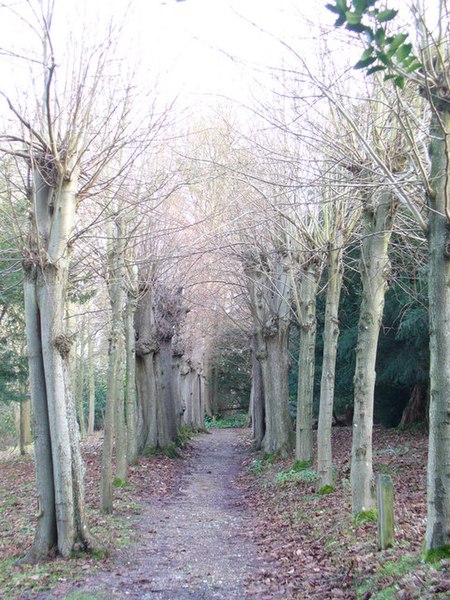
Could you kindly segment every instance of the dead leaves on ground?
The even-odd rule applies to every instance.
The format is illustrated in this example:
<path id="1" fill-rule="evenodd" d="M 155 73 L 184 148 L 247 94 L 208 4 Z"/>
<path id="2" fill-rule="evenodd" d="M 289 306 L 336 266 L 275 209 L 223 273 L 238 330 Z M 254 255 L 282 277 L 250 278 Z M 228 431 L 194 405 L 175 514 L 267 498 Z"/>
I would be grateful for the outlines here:
<path id="1" fill-rule="evenodd" d="M 135 528 L 130 526 L 133 519 L 138 518 L 142 503 L 156 499 L 163 500 L 176 491 L 180 474 L 185 467 L 185 461 L 152 456 L 141 458 L 137 466 L 129 467 L 129 487 L 114 488 L 114 514 L 110 516 L 102 514 L 99 509 L 100 472 L 102 444 L 99 434 L 83 442 L 83 456 L 86 467 L 85 487 L 90 529 L 110 551 L 110 558 L 97 560 L 88 555 L 82 555 L 68 561 L 54 560 L 36 566 L 16 564 L 32 543 L 35 529 L 35 479 L 33 458 L 29 455 L 21 457 L 16 454 L 1 453 L 0 463 L 0 597 L 8 598 L 30 597 L 33 593 L 45 590 L 75 578 L 83 578 L 86 572 L 92 573 L 99 569 L 107 569 L 115 554 L 134 540 Z"/>
<path id="2" fill-rule="evenodd" d="M 394 547 L 381 553 L 377 549 L 377 525 L 374 521 L 356 526 L 351 516 L 350 493 L 350 468 L 351 428 L 334 428 L 333 433 L 333 458 L 336 469 L 336 492 L 321 496 L 316 494 L 314 483 L 297 479 L 290 481 L 279 477 L 278 473 L 288 471 L 294 461 L 277 461 L 271 464 L 251 453 L 239 482 L 255 517 L 254 538 L 269 567 L 249 584 L 249 592 L 256 597 L 276 597 L 280 590 L 284 590 L 284 598 L 344 598 L 396 598 L 403 599 L 448 597 L 450 586 L 449 561 L 444 562 L 436 568 L 422 563 L 420 558 L 425 531 L 426 499 L 426 470 L 427 438 L 424 432 L 375 429 L 374 435 L 374 472 L 390 474 L 394 482 L 396 531 L 396 542 Z"/>

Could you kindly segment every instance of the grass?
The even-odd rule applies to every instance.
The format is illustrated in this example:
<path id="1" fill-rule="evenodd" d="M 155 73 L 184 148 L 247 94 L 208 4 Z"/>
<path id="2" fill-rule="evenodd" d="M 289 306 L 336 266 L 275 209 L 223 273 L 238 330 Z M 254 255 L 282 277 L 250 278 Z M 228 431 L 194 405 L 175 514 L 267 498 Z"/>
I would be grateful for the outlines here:
<path id="1" fill-rule="evenodd" d="M 429 550 L 424 553 L 424 558 L 425 562 L 430 563 L 437 563 L 442 560 L 450 559 L 450 545 L 447 545 L 440 548 Z"/>
<path id="2" fill-rule="evenodd" d="M 207 429 L 216 428 L 243 428 L 247 426 L 248 417 L 247 413 L 239 413 L 230 417 L 224 417 L 220 415 L 216 416 L 205 416 L 205 425 Z"/>
<path id="3" fill-rule="evenodd" d="M 331 484 L 326 484 L 319 489 L 318 492 L 319 495 L 324 495 L 333 493 L 335 490 L 334 486 L 330 485 Z"/>
<path id="4" fill-rule="evenodd" d="M 360 582 L 356 585 L 356 598 L 369 597 L 374 600 L 390 600 L 396 598 L 399 590 L 399 586 L 396 582 L 407 576 L 416 573 L 421 564 L 417 556 L 405 555 L 394 559 L 388 558 L 384 560 L 370 578 L 367 578 L 363 569 L 359 575 Z"/>
<path id="5" fill-rule="evenodd" d="M 128 482 L 117 476 L 113 479 L 113 487 L 118 488 L 126 488 L 130 486 L 130 485 Z"/>
<path id="6" fill-rule="evenodd" d="M 362 511 L 353 516 L 353 522 L 356 526 L 360 526 L 368 523 L 377 522 L 378 512 L 376 508 L 371 508 L 373 509 Z"/>

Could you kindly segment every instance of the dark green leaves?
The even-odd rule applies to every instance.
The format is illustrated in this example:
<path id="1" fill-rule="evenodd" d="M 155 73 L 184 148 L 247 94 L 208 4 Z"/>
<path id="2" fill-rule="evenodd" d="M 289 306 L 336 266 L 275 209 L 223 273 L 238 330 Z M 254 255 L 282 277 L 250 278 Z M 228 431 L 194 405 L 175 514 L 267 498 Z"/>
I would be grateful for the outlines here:
<path id="1" fill-rule="evenodd" d="M 373 54 L 374 48 L 372 47 L 368 47 L 364 52 L 360 59 L 354 66 L 355 69 L 360 69 L 365 68 L 374 63 L 376 59 L 376 58 Z"/>
<path id="2" fill-rule="evenodd" d="M 401 33 L 392 36 L 387 34 L 386 24 L 394 19 L 399 12 L 393 9 L 380 9 L 376 7 L 378 0 L 334 0 L 334 4 L 326 4 L 327 8 L 338 16 L 335 23 L 336 27 L 344 26 L 351 31 L 364 34 L 368 44 L 361 57 L 354 67 L 356 69 L 367 69 L 368 76 L 377 72 L 386 71 L 384 80 L 392 80 L 397 87 L 404 88 L 406 80 L 406 76 L 423 66 L 412 52 L 412 44 L 406 42 L 407 34 Z"/>
<path id="3" fill-rule="evenodd" d="M 387 22 L 391 20 L 397 15 L 398 11 L 391 9 L 387 9 L 389 10 L 383 10 L 378 12 L 377 15 L 377 21 L 380 23 Z"/>

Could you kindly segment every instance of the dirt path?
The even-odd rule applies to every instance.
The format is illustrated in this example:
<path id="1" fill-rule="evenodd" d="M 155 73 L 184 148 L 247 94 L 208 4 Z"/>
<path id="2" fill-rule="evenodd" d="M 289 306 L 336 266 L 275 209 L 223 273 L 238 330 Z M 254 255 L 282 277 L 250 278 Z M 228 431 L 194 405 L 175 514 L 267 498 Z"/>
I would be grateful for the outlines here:
<path id="1" fill-rule="evenodd" d="M 173 498 L 157 503 L 148 504 L 138 523 L 138 545 L 118 555 L 112 572 L 96 574 L 95 579 L 85 581 L 72 588 L 69 594 L 60 595 L 62 590 L 49 593 L 44 598 L 113 598 L 212 599 L 236 600 L 246 597 L 244 580 L 262 567 L 250 538 L 249 517 L 241 503 L 241 492 L 234 486 L 243 452 L 239 439 L 239 430 L 225 429 L 202 435 L 194 439 L 194 452 L 189 461 L 188 473 L 181 480 L 179 493 Z"/>

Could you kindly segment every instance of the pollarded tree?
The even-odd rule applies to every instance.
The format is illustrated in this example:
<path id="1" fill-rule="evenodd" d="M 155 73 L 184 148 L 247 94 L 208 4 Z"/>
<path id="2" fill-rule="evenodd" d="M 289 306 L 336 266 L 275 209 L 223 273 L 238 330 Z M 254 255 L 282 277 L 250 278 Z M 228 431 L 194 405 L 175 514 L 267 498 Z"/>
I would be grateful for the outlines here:
<path id="1" fill-rule="evenodd" d="M 387 23 L 395 19 L 398 11 L 378 8 L 376 0 L 348 3 L 339 1 L 329 7 L 338 15 L 337 26 L 345 24 L 349 30 L 365 34 L 366 48 L 357 66 L 370 72 L 383 71 L 386 79 L 394 79 L 395 84 L 402 89 L 408 81 L 426 98 L 431 112 L 429 153 L 430 167 L 419 161 L 425 189 L 423 207 L 427 212 L 427 223 L 421 222 L 428 236 L 429 250 L 430 376 L 430 430 L 429 434 L 426 550 L 432 556 L 434 551 L 443 550 L 447 552 L 450 545 L 450 423 L 448 417 L 450 406 L 450 262 L 449 241 L 450 211 L 449 207 L 450 189 L 449 165 L 450 155 L 448 140 L 450 133 L 449 71 L 450 55 L 448 39 L 450 18 L 448 3 L 444 0 L 438 3 L 438 22 L 434 33 L 428 27 L 423 7 L 417 3 L 414 8 L 419 38 L 418 60 L 413 53 L 405 32 L 389 35 Z M 417 158 L 416 132 L 407 130 Z"/>
<path id="2" fill-rule="evenodd" d="M 265 430 L 262 446 L 266 453 L 288 455 L 292 446 L 292 425 L 289 408 L 288 369 L 289 371 L 288 340 L 290 313 L 290 296 L 292 281 L 287 250 L 275 243 L 271 249 L 255 247 L 253 251 L 248 248 L 243 258 L 243 266 L 247 281 L 250 303 L 254 321 L 256 350 L 255 355 L 261 366 L 261 370 L 264 393 Z"/>
<path id="3" fill-rule="evenodd" d="M 3 141 L 11 145 L 8 151 L 23 158 L 28 170 L 27 189 L 30 210 L 29 233 L 26 245 L 23 249 L 24 288 L 31 397 L 33 402 L 38 508 L 37 526 L 34 543 L 26 558 L 32 561 L 44 558 L 56 547 L 63 558 L 84 549 L 98 548 L 98 544 L 88 529 L 85 511 L 83 481 L 83 466 L 80 451 L 79 436 L 70 378 L 69 359 L 71 348 L 71 339 L 66 330 L 65 311 L 70 259 L 77 208 L 82 197 L 94 183 L 98 183 L 104 166 L 127 143 L 125 115 L 130 103 L 125 96 L 111 91 L 108 106 L 102 100 L 112 80 L 107 71 L 113 45 L 110 37 L 105 44 L 89 50 L 89 60 L 83 61 L 81 55 L 57 66 L 50 35 L 53 4 L 45 8 L 43 4 L 31 6 L 30 17 L 40 21 L 34 28 L 42 31 L 43 60 L 37 62 L 43 73 L 43 90 L 36 90 L 35 104 L 40 110 L 28 113 L 18 106 L 27 102 L 6 100 L 20 127 L 20 131 L 1 134 Z M 57 85 L 57 70 L 67 77 L 62 89 Z M 40 69 L 37 78 L 42 78 Z"/>

